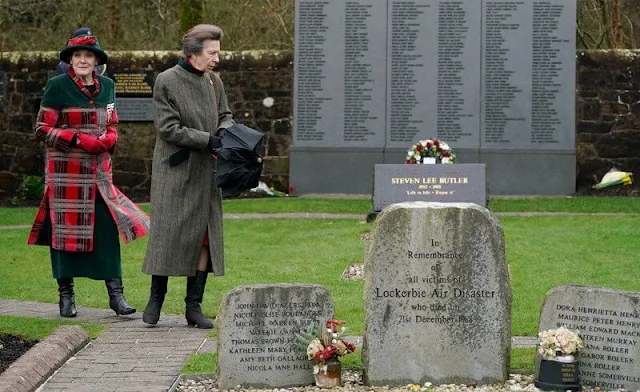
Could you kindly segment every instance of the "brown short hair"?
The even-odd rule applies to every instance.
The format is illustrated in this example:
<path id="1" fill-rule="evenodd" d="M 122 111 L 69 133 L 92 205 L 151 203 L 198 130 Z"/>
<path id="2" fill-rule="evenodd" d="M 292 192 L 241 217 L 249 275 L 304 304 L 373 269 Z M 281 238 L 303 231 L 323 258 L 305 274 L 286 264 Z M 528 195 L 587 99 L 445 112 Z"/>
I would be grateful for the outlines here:
<path id="1" fill-rule="evenodd" d="M 183 53 L 185 57 L 189 57 L 193 54 L 201 53 L 204 46 L 204 41 L 208 39 L 218 41 L 222 38 L 223 32 L 221 28 L 215 25 L 209 24 L 198 24 L 187 31 L 183 36 L 181 42 Z"/>

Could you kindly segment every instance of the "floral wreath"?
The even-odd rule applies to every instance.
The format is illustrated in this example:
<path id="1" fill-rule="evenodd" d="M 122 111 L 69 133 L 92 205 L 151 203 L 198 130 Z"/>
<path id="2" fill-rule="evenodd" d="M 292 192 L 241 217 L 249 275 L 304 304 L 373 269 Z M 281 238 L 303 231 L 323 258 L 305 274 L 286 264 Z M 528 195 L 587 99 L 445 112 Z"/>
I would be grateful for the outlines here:
<path id="1" fill-rule="evenodd" d="M 425 140 L 421 140 L 410 148 L 407 153 L 406 162 L 408 164 L 418 164 L 431 163 L 429 162 L 425 162 L 425 158 L 435 158 L 436 162 L 434 163 L 450 164 L 454 164 L 456 160 L 456 155 L 451 148 L 446 142 L 438 140 L 427 139 Z"/>

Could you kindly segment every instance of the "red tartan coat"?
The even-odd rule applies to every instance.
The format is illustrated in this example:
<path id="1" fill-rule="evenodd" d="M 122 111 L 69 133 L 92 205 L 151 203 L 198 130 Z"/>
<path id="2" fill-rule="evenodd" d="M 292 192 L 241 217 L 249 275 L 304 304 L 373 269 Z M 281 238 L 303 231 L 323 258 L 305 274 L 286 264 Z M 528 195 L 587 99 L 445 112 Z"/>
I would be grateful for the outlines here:
<path id="1" fill-rule="evenodd" d="M 100 192 L 111 214 L 125 243 L 145 235 L 149 229 L 149 217 L 113 185 L 111 152 L 93 154 L 75 146 L 75 140 L 79 132 L 100 138 L 108 134 L 117 134 L 118 117 L 115 108 L 115 86 L 111 79 L 93 74 L 96 90 L 91 94 L 69 68 L 69 74 L 57 76 L 49 80 L 45 88 L 35 127 L 36 137 L 46 143 L 45 176 L 45 191 L 28 240 L 28 244 L 48 245 L 57 250 L 76 252 L 93 251 L 93 238 L 96 191 Z M 51 244 L 42 233 L 47 213 L 51 219 L 52 239 Z"/>

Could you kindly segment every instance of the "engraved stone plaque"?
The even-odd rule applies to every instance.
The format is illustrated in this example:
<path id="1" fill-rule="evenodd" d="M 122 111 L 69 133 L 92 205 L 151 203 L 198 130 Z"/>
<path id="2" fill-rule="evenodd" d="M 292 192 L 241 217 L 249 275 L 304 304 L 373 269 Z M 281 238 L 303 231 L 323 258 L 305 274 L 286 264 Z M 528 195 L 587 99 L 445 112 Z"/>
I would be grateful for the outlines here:
<path id="1" fill-rule="evenodd" d="M 487 199 L 485 165 L 481 164 L 457 164 L 453 165 L 445 164 L 376 164 L 375 169 L 374 210 L 379 211 L 391 204 L 407 201 L 452 202 L 470 202 L 485 207 Z"/>
<path id="2" fill-rule="evenodd" d="M 324 323 L 333 317 L 334 309 L 333 302 L 328 291 L 319 285 L 303 284 L 278 284 L 274 285 L 255 285 L 238 287 L 228 292 L 223 300 L 216 321 L 219 328 L 217 354 L 218 388 L 229 389 L 237 386 L 278 388 L 313 384 L 313 362 L 308 359 L 305 350 L 295 346 L 296 340 L 295 334 L 306 328 L 310 324 L 316 322 Z"/>
<path id="3" fill-rule="evenodd" d="M 572 330 L 578 330 L 585 347 L 577 356 L 579 363 L 581 384 L 594 388 L 598 387 L 604 390 L 640 390 L 640 293 L 595 287 L 571 285 L 562 285 L 547 292 L 541 313 L 539 331 L 565 326 Z"/>
<path id="4" fill-rule="evenodd" d="M 119 121 L 122 122 L 128 121 L 133 122 L 153 122 L 153 111 L 152 98 L 140 98 L 126 97 L 120 98 L 116 97 L 116 105 Z"/>

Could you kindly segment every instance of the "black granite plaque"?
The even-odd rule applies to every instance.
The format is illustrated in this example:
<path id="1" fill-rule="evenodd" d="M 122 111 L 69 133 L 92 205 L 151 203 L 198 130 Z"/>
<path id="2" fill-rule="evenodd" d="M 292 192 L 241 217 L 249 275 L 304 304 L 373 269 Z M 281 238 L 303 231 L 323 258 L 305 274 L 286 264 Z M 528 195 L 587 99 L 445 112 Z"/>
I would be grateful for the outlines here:
<path id="1" fill-rule="evenodd" d="M 153 70 L 130 70 L 132 71 L 110 73 L 109 77 L 114 80 L 115 84 L 116 92 L 117 97 L 152 97 L 155 74 Z"/>
<path id="2" fill-rule="evenodd" d="M 153 120 L 152 98 L 129 98 L 125 97 L 116 99 L 116 107 L 119 121 L 123 122 L 127 121 L 132 122 L 152 122 Z"/>
<path id="3" fill-rule="evenodd" d="M 375 164 L 374 211 L 380 211 L 390 204 L 408 201 L 448 202 L 470 202 L 485 207 L 487 198 L 486 191 L 486 169 L 484 164 Z"/>

